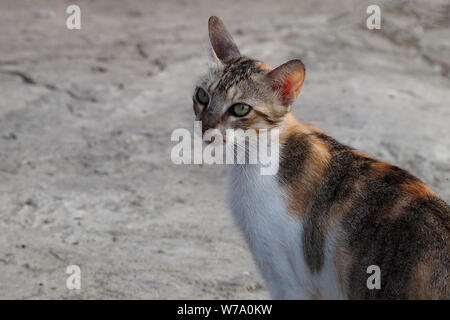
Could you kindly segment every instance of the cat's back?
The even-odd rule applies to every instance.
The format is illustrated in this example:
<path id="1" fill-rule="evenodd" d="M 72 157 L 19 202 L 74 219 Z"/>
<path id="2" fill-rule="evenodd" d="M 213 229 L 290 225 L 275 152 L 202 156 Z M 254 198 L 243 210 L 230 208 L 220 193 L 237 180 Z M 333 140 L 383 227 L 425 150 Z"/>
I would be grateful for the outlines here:
<path id="1" fill-rule="evenodd" d="M 450 298 L 450 208 L 440 197 L 421 181 L 406 171 L 392 165 L 374 159 L 358 151 L 343 145 L 322 132 L 314 132 L 305 136 L 297 135 L 295 144 L 290 144 L 290 163 L 301 163 L 296 158 L 302 158 L 302 173 L 296 174 L 300 178 L 290 183 L 308 183 L 306 171 L 312 168 L 323 167 L 315 184 L 310 183 L 314 190 L 303 213 L 299 214 L 304 220 L 303 244 L 305 259 L 313 274 L 320 274 L 324 270 L 327 242 L 333 234 L 332 244 L 336 247 L 334 261 L 335 267 L 342 291 L 350 298 L 363 299 L 403 299 L 412 298 L 437 299 Z M 367 289 L 367 268 L 374 265 L 379 267 L 381 272 L 381 289 Z M 317 153 L 313 156 L 311 150 L 319 148 L 313 144 L 320 145 L 321 155 L 327 155 L 325 164 L 320 166 L 312 164 L 320 158 Z M 286 157 L 280 168 L 281 176 L 293 168 L 286 168 Z M 301 187 L 294 188 L 290 189 L 303 191 Z M 296 175 L 290 172 L 289 177 Z M 308 160 L 312 163 L 307 167 Z"/>
<path id="2" fill-rule="evenodd" d="M 351 298 L 364 299 L 450 299 L 450 207 L 433 191 L 424 183 L 406 171 L 392 165 L 374 160 L 369 162 L 367 171 L 362 170 L 360 180 L 360 189 L 355 192 L 352 202 L 353 208 L 341 221 L 344 232 L 343 243 L 355 261 L 348 271 L 347 291 Z M 381 288 L 376 290 L 367 290 L 366 281 L 368 277 L 367 270 L 368 265 L 377 265 L 381 272 Z"/>

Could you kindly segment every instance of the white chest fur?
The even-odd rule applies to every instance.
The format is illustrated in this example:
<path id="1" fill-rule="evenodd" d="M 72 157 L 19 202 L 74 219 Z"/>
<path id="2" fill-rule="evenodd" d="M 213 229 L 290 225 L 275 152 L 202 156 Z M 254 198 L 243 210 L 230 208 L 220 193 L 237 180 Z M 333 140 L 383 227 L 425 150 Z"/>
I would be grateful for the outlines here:
<path id="1" fill-rule="evenodd" d="M 301 222 L 297 220 L 287 212 L 285 202 L 276 176 L 265 176 L 260 174 L 260 167 L 256 165 L 230 165 L 228 170 L 229 176 L 229 186 L 228 198 L 230 207 L 236 222 L 246 238 L 255 261 L 264 279 L 272 297 L 276 299 L 307 299 L 318 289 L 328 291 L 322 286 L 335 285 L 330 283 L 321 283 L 324 276 L 312 275 L 304 260 L 302 240 L 303 227 Z M 327 276 L 327 280 L 331 279 Z"/>

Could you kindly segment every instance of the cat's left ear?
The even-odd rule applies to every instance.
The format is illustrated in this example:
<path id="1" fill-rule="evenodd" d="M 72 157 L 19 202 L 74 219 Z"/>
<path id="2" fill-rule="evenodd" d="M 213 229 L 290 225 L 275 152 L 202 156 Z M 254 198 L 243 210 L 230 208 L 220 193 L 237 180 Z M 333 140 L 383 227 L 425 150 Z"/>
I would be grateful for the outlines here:
<path id="1" fill-rule="evenodd" d="M 228 31 L 223 23 L 219 18 L 215 16 L 210 16 L 208 23 L 208 28 L 210 40 L 213 50 L 217 57 L 222 63 L 227 64 L 233 59 L 240 56 L 240 52 L 231 35 Z"/>
<path id="2" fill-rule="evenodd" d="M 208 64 L 210 69 L 223 69 L 225 65 L 222 62 L 217 56 L 213 48 L 211 47 L 209 48 L 208 49 Z"/>
<path id="3" fill-rule="evenodd" d="M 304 82 L 305 76 L 305 69 L 304 65 L 301 60 L 295 59 L 297 60 L 291 60 L 276 68 L 265 75 L 265 80 L 268 84 L 272 90 L 276 92 L 282 104 L 286 106 L 291 105 L 295 100 L 298 96 L 302 88 Z"/>

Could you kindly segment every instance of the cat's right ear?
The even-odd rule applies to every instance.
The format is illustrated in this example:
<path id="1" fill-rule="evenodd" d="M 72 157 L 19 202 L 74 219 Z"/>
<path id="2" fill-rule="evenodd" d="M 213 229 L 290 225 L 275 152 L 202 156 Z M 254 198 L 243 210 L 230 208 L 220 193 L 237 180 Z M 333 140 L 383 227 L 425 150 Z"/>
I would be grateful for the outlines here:
<path id="1" fill-rule="evenodd" d="M 235 58 L 240 57 L 240 53 L 238 48 L 231 36 L 231 35 L 225 27 L 223 23 L 219 18 L 215 16 L 210 16 L 208 23 L 208 28 L 210 41 L 215 54 L 218 59 L 224 64 L 228 63 Z"/>
<path id="2" fill-rule="evenodd" d="M 271 71 L 265 76 L 265 80 L 273 91 L 278 95 L 278 97 L 283 105 L 288 106 L 292 104 L 298 96 L 302 88 L 304 82 L 305 76 L 305 69 L 304 65 L 301 60 L 291 60 L 276 68 Z"/>

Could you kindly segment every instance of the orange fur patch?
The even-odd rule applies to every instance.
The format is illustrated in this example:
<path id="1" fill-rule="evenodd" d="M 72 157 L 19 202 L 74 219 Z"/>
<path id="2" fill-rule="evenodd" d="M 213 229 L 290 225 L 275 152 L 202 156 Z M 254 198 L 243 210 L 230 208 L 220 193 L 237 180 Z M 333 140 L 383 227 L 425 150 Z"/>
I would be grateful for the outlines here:
<path id="1" fill-rule="evenodd" d="M 318 128 L 311 124 L 307 123 L 298 122 L 295 118 L 292 113 L 288 112 L 283 121 L 280 132 L 280 142 L 285 143 L 290 136 L 295 132 L 300 132 L 309 135 L 315 133 L 327 134 L 324 131 Z"/>
<path id="2" fill-rule="evenodd" d="M 324 131 L 318 128 L 311 124 L 307 123 L 300 123 L 299 125 L 302 131 L 303 131 L 309 134 L 316 133 L 324 134 L 327 135 Z"/>
<path id="3" fill-rule="evenodd" d="M 370 173 L 371 177 L 381 177 L 385 175 L 392 167 L 393 166 L 385 162 L 379 161 L 375 161 L 371 166 L 372 169 Z"/>
<path id="4" fill-rule="evenodd" d="M 269 72 L 275 68 L 273 67 L 268 65 L 262 62 L 258 61 L 257 63 L 256 61 L 256 66 L 265 71 Z"/>
<path id="5" fill-rule="evenodd" d="M 356 150 L 352 150 L 352 152 L 361 157 L 366 158 L 372 158 L 367 154 L 365 153 L 355 149 Z"/>
<path id="6" fill-rule="evenodd" d="M 350 250 L 345 247 L 345 242 L 343 236 L 338 236 L 336 240 L 336 252 L 334 258 L 334 263 L 336 270 L 339 286 L 343 294 L 348 296 L 349 284 L 349 278 L 352 267 L 354 262 L 354 258 Z"/>
<path id="7" fill-rule="evenodd" d="M 303 219 L 305 218 L 307 209 L 310 203 L 325 175 L 328 164 L 331 159 L 331 154 L 325 143 L 321 140 L 312 136 L 310 141 L 311 145 L 309 152 L 302 171 L 299 176 L 299 178 L 295 182 L 288 186 L 289 196 L 288 208 L 291 213 Z"/>
<path id="8" fill-rule="evenodd" d="M 415 181 L 417 182 L 412 182 L 403 184 L 400 186 L 410 194 L 414 195 L 421 198 L 427 198 L 431 196 L 433 196 L 438 197 L 436 193 L 429 187 L 424 183 L 420 181 Z"/>
<path id="9" fill-rule="evenodd" d="M 298 178 L 295 182 L 286 187 L 288 198 L 288 210 L 294 215 L 301 219 L 305 219 L 306 211 L 312 198 L 316 192 L 321 182 L 324 177 L 329 163 L 331 159 L 331 154 L 329 148 L 322 140 L 311 135 L 311 134 L 320 130 L 312 125 L 298 122 L 292 114 L 288 113 L 285 117 L 280 129 L 280 143 L 282 144 L 286 142 L 293 133 L 299 132 L 310 137 L 309 141 L 311 145 L 303 169 Z"/>
<path id="10" fill-rule="evenodd" d="M 410 290 L 410 299 L 425 300 L 440 299 L 438 289 L 433 287 L 431 283 L 432 281 L 434 271 L 432 265 L 430 262 L 432 254 L 429 255 L 431 256 L 419 262 L 413 271 L 412 276 Z"/>

